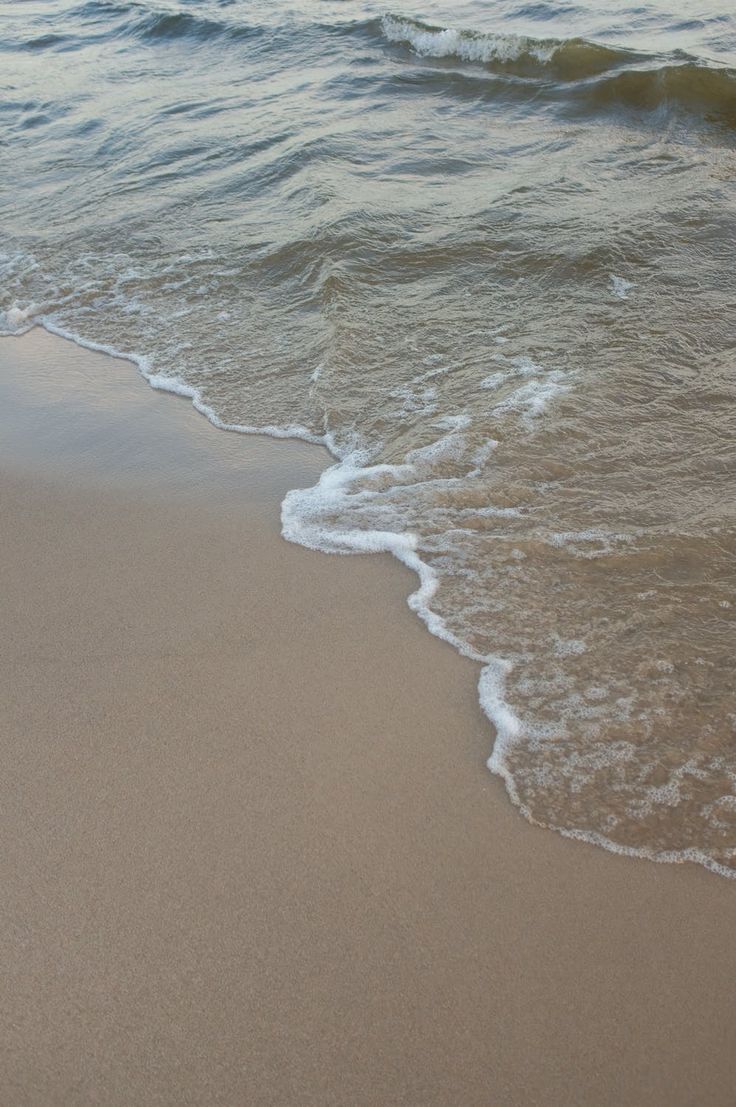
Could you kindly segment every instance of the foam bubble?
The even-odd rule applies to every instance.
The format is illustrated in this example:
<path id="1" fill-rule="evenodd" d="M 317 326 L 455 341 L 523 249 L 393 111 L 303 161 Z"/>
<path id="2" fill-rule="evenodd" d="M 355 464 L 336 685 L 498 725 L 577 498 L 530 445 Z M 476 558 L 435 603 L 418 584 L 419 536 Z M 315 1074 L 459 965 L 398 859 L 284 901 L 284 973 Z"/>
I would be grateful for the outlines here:
<path id="1" fill-rule="evenodd" d="M 467 429 L 471 424 L 472 420 L 470 415 L 466 413 L 442 416 L 433 423 L 433 426 L 439 429 L 454 430 L 458 430 Z"/>
<path id="2" fill-rule="evenodd" d="M 631 290 L 636 287 L 635 283 L 627 280 L 619 276 L 611 274 L 610 279 L 610 288 L 613 295 L 621 299 L 627 299 Z"/>
<path id="3" fill-rule="evenodd" d="M 29 329 L 35 321 L 33 317 L 37 307 L 32 303 L 23 308 L 15 301 L 11 307 L 0 313 L 0 331 L 9 334 L 19 334 Z"/>
<path id="4" fill-rule="evenodd" d="M 493 414 L 498 415 L 516 411 L 520 413 L 527 425 L 531 425 L 557 396 L 564 391 L 567 374 L 560 370 L 550 370 L 542 377 L 531 380 L 521 385 L 508 396 L 493 407 Z"/>

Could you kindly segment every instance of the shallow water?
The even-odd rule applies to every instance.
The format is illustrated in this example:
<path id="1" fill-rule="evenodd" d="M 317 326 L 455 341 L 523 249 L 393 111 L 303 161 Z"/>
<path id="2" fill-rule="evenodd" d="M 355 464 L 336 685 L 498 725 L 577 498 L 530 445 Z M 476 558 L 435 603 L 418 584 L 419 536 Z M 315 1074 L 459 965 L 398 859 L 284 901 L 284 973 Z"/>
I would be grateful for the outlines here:
<path id="1" fill-rule="evenodd" d="M 433 630 L 482 663 L 479 695 L 498 732 L 490 763 L 529 818 L 574 835 L 662 859 L 694 859 L 727 874 L 736 867 L 736 701 L 732 678 L 736 615 L 735 299 L 736 193 L 736 20 L 731 3 L 694 4 L 685 19 L 673 4 L 424 3 L 421 9 L 343 2 L 42 2 L 0 3 L 0 175 L 0 324 L 11 333 L 36 323 L 133 357 L 155 385 L 188 392 L 216 423 L 324 440 L 337 460 L 315 489 L 289 494 L 282 510 L 286 537 L 331 552 L 390 549 L 421 575 L 413 605 Z"/>

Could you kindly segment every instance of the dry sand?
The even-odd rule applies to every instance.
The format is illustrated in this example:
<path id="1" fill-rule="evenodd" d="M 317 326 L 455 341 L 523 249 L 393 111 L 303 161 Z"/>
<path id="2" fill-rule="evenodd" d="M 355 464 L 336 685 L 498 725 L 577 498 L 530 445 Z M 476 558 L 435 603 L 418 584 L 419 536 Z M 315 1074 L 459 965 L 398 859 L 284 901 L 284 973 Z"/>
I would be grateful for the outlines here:
<path id="1" fill-rule="evenodd" d="M 476 702 L 477 668 L 430 635 L 404 605 L 413 577 L 387 556 L 340 558 L 311 553 L 279 539 L 279 501 L 289 487 L 312 482 L 327 457 L 315 447 L 217 433 L 186 402 L 152 392 L 129 366 L 38 332 L 0 342 L 2 665 L 1 1045 L 0 1102 L 11 1107 L 154 1105 L 416 1105 L 730 1107 L 736 1102 L 736 885 L 691 866 L 671 867 L 620 858 L 527 825 L 483 766 L 492 736 Z"/>

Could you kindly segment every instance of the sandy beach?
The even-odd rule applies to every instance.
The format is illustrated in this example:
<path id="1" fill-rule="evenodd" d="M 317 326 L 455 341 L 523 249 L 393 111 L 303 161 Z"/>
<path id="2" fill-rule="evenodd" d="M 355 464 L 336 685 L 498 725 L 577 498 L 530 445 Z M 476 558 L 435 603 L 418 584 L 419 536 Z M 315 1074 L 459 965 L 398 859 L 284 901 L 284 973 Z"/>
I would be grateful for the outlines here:
<path id="1" fill-rule="evenodd" d="M 0 342 L 2 653 L 2 772 L 0 1101 L 13 1107 L 248 1105 L 518 1107 L 731 1107 L 736 1097 L 736 885 L 692 865 L 668 866 L 622 858 L 526 824 L 485 767 L 493 736 L 477 702 L 477 667 L 430 635 L 405 605 L 414 577 L 388 556 L 330 557 L 287 544 L 279 533 L 279 504 L 287 489 L 312 483 L 329 460 L 320 448 L 218 432 L 184 400 L 151 391 L 129 363 L 91 353 L 39 330 Z"/>

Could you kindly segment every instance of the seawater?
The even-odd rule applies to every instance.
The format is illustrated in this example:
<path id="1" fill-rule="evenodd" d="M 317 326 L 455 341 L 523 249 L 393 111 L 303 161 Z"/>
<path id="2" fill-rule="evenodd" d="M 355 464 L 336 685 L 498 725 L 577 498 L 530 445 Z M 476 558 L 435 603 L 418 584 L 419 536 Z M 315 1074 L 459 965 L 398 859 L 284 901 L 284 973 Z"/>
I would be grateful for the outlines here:
<path id="1" fill-rule="evenodd" d="M 0 2 L 0 324 L 14 334 L 35 324 L 133 359 L 154 386 L 184 393 L 218 426 L 308 438 L 326 445 L 335 459 L 314 488 L 290 492 L 283 505 L 283 533 L 290 540 L 333 553 L 389 550 L 419 574 L 411 604 L 432 630 L 479 663 L 479 698 L 489 718 L 489 764 L 528 819 L 617 850 L 661 860 L 695 860 L 727 876 L 736 873 L 736 701 L 733 672 L 736 616 L 736 273 L 736 21 L 732 2 L 696 0 L 684 12 L 673 0 L 535 3 L 425 2 L 418 8 L 338 0 L 89 0 Z"/>

